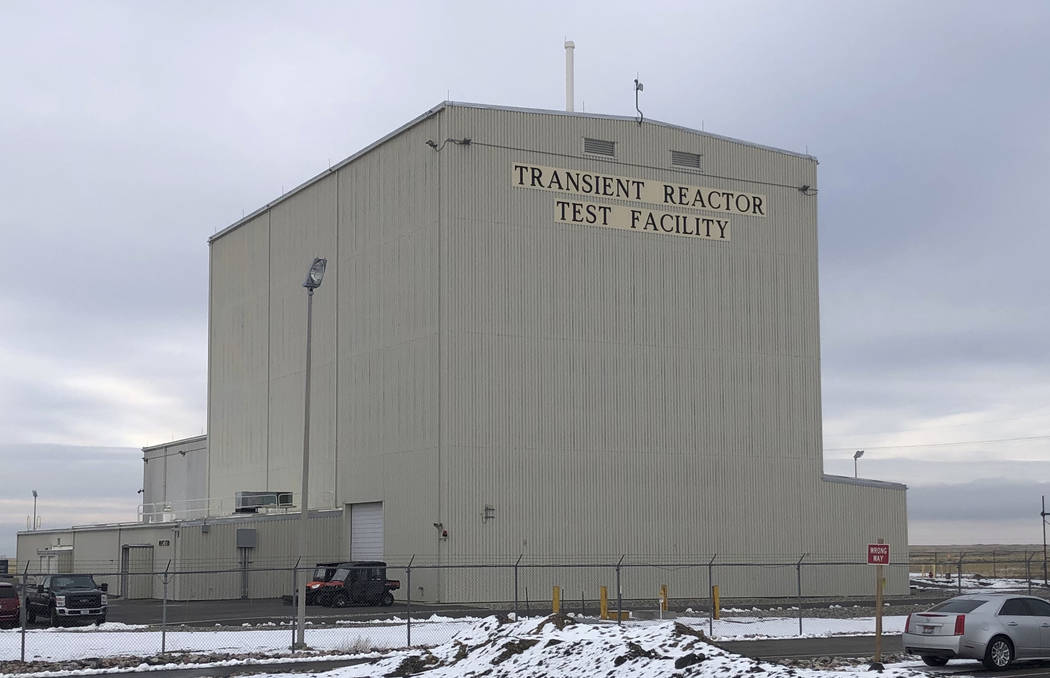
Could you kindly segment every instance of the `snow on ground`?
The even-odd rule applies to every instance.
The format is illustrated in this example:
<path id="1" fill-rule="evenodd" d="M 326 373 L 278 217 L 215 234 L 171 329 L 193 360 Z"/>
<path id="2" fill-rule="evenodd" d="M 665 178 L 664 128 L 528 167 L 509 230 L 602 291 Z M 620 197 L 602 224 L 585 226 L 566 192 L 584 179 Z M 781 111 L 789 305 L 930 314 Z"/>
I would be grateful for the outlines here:
<path id="1" fill-rule="evenodd" d="M 830 618 L 804 618 L 802 625 L 803 634 L 799 635 L 799 625 L 797 617 L 731 617 L 714 621 L 712 630 L 706 617 L 678 617 L 679 621 L 703 630 L 716 640 L 747 640 L 773 638 L 808 638 L 844 635 L 863 635 L 874 634 L 875 626 L 875 617 L 838 619 Z M 887 634 L 898 634 L 903 632 L 906 616 L 883 616 L 883 632 Z"/>
<path id="2" fill-rule="evenodd" d="M 161 651 L 161 635 L 159 631 L 116 630 L 90 633 L 83 632 L 92 626 L 66 629 L 29 629 L 26 634 L 26 661 L 64 661 L 90 657 L 125 656 L 153 656 Z M 169 652 L 199 652 L 241 654 L 256 653 L 289 654 L 292 640 L 292 627 L 273 629 L 264 627 L 247 629 L 191 630 L 169 630 L 166 635 L 165 649 Z M 379 625 L 341 626 L 337 628 L 307 628 L 306 642 L 315 650 L 348 652 L 402 648 L 406 646 L 406 628 L 404 624 L 392 625 L 377 621 Z M 416 645 L 434 645 L 446 642 L 457 633 L 471 627 L 476 620 L 455 619 L 438 622 L 412 622 L 412 642 Z M 0 661 L 20 658 L 21 635 L 18 630 L 0 631 Z"/>
<path id="3" fill-rule="evenodd" d="M 847 674 L 853 678 L 917 678 L 926 674 L 906 668 L 891 667 L 879 672 L 853 667 L 837 671 L 802 669 L 745 658 L 708 644 L 697 630 L 673 620 L 624 625 L 577 623 L 565 616 L 505 623 L 491 617 L 478 622 L 449 642 L 429 650 L 403 651 L 384 658 L 375 663 L 345 667 L 321 674 L 329 678 L 362 678 L 379 675 L 420 675 L 429 678 L 449 678 L 482 674 L 495 677 L 540 676 L 547 678 L 589 676 L 628 678 L 745 676 L 760 673 L 766 678 L 819 678 Z M 269 678 L 296 678 L 296 674 L 269 674 Z"/>
<path id="4" fill-rule="evenodd" d="M 155 630 L 143 631 L 149 627 L 109 623 L 97 627 L 90 626 L 56 629 L 29 629 L 26 634 L 26 658 L 35 661 L 64 661 L 87 657 L 126 656 L 150 656 L 161 652 L 161 633 Z M 804 618 L 800 637 L 798 619 L 794 617 L 733 617 L 716 620 L 710 626 L 707 617 L 683 616 L 679 621 L 702 630 L 716 640 L 737 640 L 874 634 L 874 617 L 842 619 Z M 292 628 L 256 627 L 191 630 L 174 627 L 166 633 L 165 648 L 168 652 L 208 652 L 285 654 L 290 652 Z M 396 649 L 406 646 L 406 627 L 403 620 L 377 620 L 363 623 L 343 623 L 335 628 L 307 628 L 306 639 L 311 648 L 323 651 L 359 651 Z M 444 643 L 478 623 L 478 618 L 449 618 L 435 615 L 424 621 L 413 620 L 412 641 L 414 645 L 436 645 Z M 20 657 L 21 636 L 18 630 L 0 631 L 0 661 Z M 888 616 L 883 619 L 884 633 L 902 633 L 906 616 Z M 657 621 L 634 621 L 627 625 L 642 628 L 661 624 Z"/>
<path id="5" fill-rule="evenodd" d="M 964 573 L 962 579 L 962 593 L 976 593 L 986 591 L 1015 591 L 1028 590 L 1028 580 L 1024 579 L 983 577 Z M 939 575 L 935 577 L 926 576 L 922 573 L 911 572 L 910 577 L 910 584 L 913 589 L 922 590 L 942 590 L 948 592 L 956 591 L 959 584 L 958 577 L 954 575 Z"/>

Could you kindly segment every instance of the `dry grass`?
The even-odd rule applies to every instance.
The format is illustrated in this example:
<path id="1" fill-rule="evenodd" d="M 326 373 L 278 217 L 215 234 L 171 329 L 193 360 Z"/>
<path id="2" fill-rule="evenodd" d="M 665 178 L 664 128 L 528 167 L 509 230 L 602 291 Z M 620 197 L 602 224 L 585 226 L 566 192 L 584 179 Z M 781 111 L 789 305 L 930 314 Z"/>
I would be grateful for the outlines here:
<path id="1" fill-rule="evenodd" d="M 1043 567 L 1043 545 L 1021 544 L 977 544 L 975 545 L 909 545 L 910 561 L 910 571 L 915 572 L 933 572 L 938 575 L 945 574 L 954 574 L 958 572 L 960 557 L 962 560 L 962 570 L 964 574 L 975 574 L 988 577 L 1024 578 L 1030 569 L 1032 576 L 1041 575 Z"/>

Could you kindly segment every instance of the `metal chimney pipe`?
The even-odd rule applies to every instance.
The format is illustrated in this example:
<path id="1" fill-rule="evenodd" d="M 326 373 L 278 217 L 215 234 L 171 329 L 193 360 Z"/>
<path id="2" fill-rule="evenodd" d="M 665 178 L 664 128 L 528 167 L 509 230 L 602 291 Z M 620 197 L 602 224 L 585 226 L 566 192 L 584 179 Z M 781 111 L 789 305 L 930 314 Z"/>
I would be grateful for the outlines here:
<path id="1" fill-rule="evenodd" d="M 564 44 L 566 52 L 566 112 L 574 112 L 574 50 L 575 46 L 573 41 L 566 40 Z"/>

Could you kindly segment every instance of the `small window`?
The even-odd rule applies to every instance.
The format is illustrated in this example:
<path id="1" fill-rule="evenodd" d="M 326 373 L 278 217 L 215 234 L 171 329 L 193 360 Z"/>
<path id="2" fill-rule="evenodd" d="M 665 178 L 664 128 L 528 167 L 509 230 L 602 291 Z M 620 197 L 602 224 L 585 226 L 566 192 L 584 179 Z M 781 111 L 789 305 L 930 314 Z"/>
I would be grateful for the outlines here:
<path id="1" fill-rule="evenodd" d="M 1040 599 L 1032 598 L 1028 598 L 1027 602 L 1030 612 L 1034 616 L 1050 617 L 1050 604 Z"/>
<path id="2" fill-rule="evenodd" d="M 9 599 L 17 597 L 14 587 L 7 585 L 0 585 L 0 598 Z"/>
<path id="3" fill-rule="evenodd" d="M 584 152 L 586 153 L 606 156 L 611 157 L 615 157 L 615 142 L 611 141 L 589 138 L 584 138 Z"/>
<path id="4" fill-rule="evenodd" d="M 671 164 L 674 166 L 698 170 L 701 169 L 701 155 L 696 153 L 672 150 L 671 153 Z"/>

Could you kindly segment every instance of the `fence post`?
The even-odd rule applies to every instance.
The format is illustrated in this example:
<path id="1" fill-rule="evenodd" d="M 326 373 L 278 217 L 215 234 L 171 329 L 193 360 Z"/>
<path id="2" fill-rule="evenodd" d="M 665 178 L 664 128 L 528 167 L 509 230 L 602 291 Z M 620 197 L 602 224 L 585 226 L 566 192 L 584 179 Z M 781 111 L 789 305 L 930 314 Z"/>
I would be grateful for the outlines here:
<path id="1" fill-rule="evenodd" d="M 411 571 L 411 567 L 414 560 L 414 555 L 413 553 L 406 568 L 407 607 L 406 618 L 406 643 L 409 648 L 412 648 L 411 633 L 412 609 L 412 594 Z"/>
<path id="2" fill-rule="evenodd" d="M 1034 552 L 1031 557 L 1026 549 L 1025 554 L 1026 574 L 1028 593 L 1030 596 L 1032 592 L 1031 574 L 1030 567 L 1031 559 L 1034 555 Z"/>
<path id="3" fill-rule="evenodd" d="M 166 612 L 168 596 L 169 570 L 171 562 L 170 558 L 165 570 L 163 578 L 162 620 L 161 629 L 161 654 L 166 653 L 166 634 L 167 614 Z"/>
<path id="4" fill-rule="evenodd" d="M 294 613 L 297 608 L 296 591 L 297 593 L 297 573 L 299 564 L 301 560 L 301 555 L 295 563 L 291 571 L 292 577 L 292 602 L 293 606 L 292 623 L 292 640 L 290 648 L 293 653 L 297 648 L 297 615 Z"/>
<path id="5" fill-rule="evenodd" d="M 997 579 L 997 567 L 996 556 L 996 552 L 993 548 L 992 555 L 992 560 L 993 570 L 992 577 Z"/>
<path id="6" fill-rule="evenodd" d="M 519 565 L 524 553 L 520 553 L 519 556 L 514 565 L 514 607 L 515 621 L 519 621 Z"/>
<path id="7" fill-rule="evenodd" d="M 798 617 L 799 635 L 803 635 L 802 591 L 801 576 L 801 570 L 802 562 L 809 553 L 803 553 L 796 565 L 797 585 Z"/>
<path id="8" fill-rule="evenodd" d="M 957 589 L 960 596 L 962 593 L 962 582 L 961 584 L 962 572 L 963 560 L 966 552 L 962 552 L 959 557 L 958 564 L 957 585 Z"/>
<path id="9" fill-rule="evenodd" d="M 716 552 L 708 563 L 708 590 L 710 598 L 709 621 L 709 637 L 713 636 L 713 623 L 715 604 L 713 594 L 713 564 L 718 555 Z"/>
<path id="10" fill-rule="evenodd" d="M 622 555 L 616 566 L 617 601 L 617 621 L 618 625 L 622 625 L 622 599 L 621 576 L 621 566 L 625 555 Z"/>
<path id="11" fill-rule="evenodd" d="M 20 618 L 21 624 L 21 653 L 20 658 L 21 662 L 25 663 L 25 646 L 27 619 L 27 601 L 26 590 L 28 578 L 29 560 L 27 559 L 22 578 Z"/>

